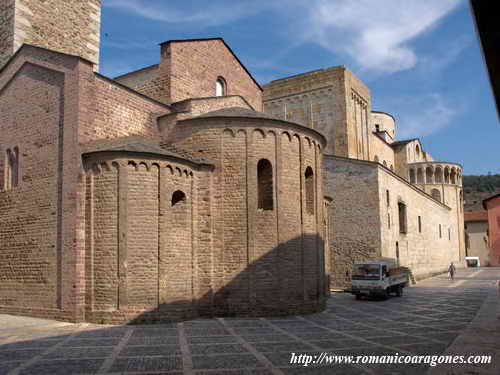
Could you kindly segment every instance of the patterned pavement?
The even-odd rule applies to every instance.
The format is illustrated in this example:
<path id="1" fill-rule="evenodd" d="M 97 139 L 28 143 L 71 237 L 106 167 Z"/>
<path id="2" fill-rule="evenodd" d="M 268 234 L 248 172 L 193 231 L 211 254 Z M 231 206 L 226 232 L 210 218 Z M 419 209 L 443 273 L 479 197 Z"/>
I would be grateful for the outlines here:
<path id="1" fill-rule="evenodd" d="M 494 294 L 494 281 L 500 278 L 500 269 L 490 268 L 479 270 L 460 270 L 454 282 L 441 277 L 426 280 L 413 287 L 405 289 L 405 295 L 400 298 L 394 297 L 384 301 L 372 300 L 357 301 L 350 294 L 336 294 L 330 298 L 327 309 L 322 313 L 273 319 L 203 319 L 174 324 L 146 326 L 105 326 L 85 324 L 72 324 L 28 318 L 0 315 L 0 374 L 66 375 L 73 374 L 219 374 L 223 375 L 312 374 L 425 374 L 430 368 L 426 365 L 329 365 L 305 367 L 290 363 L 291 353 L 318 355 L 322 352 L 341 355 L 369 355 L 406 354 L 425 355 L 442 354 L 459 335 L 463 334 L 486 300 Z M 500 362 L 487 368 L 493 374 L 500 374 Z"/>

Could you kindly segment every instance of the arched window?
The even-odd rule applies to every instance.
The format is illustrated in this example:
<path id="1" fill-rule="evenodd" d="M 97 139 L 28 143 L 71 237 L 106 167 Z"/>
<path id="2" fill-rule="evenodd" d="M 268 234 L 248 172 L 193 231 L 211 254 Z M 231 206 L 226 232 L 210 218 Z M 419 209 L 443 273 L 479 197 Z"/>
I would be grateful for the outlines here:
<path id="1" fill-rule="evenodd" d="M 223 96 L 227 95 L 226 90 L 226 83 L 224 79 L 225 78 L 219 77 L 216 81 L 216 96 Z"/>
<path id="2" fill-rule="evenodd" d="M 417 144 L 415 149 L 416 151 L 416 158 L 419 159 L 420 159 L 420 149 L 418 145 Z"/>
<path id="3" fill-rule="evenodd" d="M 455 184 L 456 182 L 456 169 L 454 168 L 451 169 L 450 178 L 450 182 L 451 184 Z"/>
<path id="4" fill-rule="evenodd" d="M 443 181 L 443 173 L 442 168 L 438 166 L 439 167 L 436 167 L 434 175 L 435 181 L 435 183 L 442 183 Z"/>
<path id="5" fill-rule="evenodd" d="M 423 172 L 422 168 L 418 168 L 417 171 L 417 183 L 419 184 L 423 184 L 424 182 Z"/>
<path id="6" fill-rule="evenodd" d="M 439 190 L 437 189 L 432 189 L 431 192 L 431 196 L 435 199 L 441 202 L 441 194 Z"/>
<path id="7" fill-rule="evenodd" d="M 432 183 L 434 183 L 433 172 L 433 171 L 431 167 L 427 167 L 426 170 L 426 182 L 427 184 Z"/>
<path id="8" fill-rule="evenodd" d="M 315 201 L 314 196 L 314 175 L 313 171 L 311 167 L 307 167 L 305 173 L 305 181 L 306 203 L 306 210 L 308 214 L 313 215 L 315 210 L 314 209 L 314 205 Z"/>
<path id="9" fill-rule="evenodd" d="M 182 203 L 186 201 L 186 197 L 185 193 L 179 190 L 178 190 L 173 193 L 171 201 L 172 207 L 180 203 Z"/>
<path id="10" fill-rule="evenodd" d="M 261 159 L 258 163 L 257 168 L 258 192 L 258 209 L 267 210 L 273 210 L 273 175 L 272 166 L 269 160 L 265 159 Z"/>
<path id="11" fill-rule="evenodd" d="M 410 169 L 409 172 L 410 183 L 414 184 L 416 182 L 415 171 L 414 169 Z"/>

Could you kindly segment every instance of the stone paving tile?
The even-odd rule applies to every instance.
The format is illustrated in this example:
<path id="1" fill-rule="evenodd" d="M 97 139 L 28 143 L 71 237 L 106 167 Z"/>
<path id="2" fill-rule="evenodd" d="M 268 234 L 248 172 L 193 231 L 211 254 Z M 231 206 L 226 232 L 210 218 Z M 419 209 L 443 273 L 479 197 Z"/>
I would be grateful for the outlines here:
<path id="1" fill-rule="evenodd" d="M 332 365 L 320 367 L 304 367 L 300 366 L 289 368 L 281 368 L 279 369 L 288 375 L 300 375 L 304 374 L 325 375 L 364 375 L 367 373 L 360 369 L 353 366 L 343 364 L 341 365 Z"/>
<path id="2" fill-rule="evenodd" d="M 246 341 L 251 343 L 266 342 L 270 343 L 275 342 L 287 342 L 294 341 L 294 339 L 289 336 L 283 335 L 241 335 L 242 338 Z M 296 335 L 299 336 L 301 335 Z"/>
<path id="3" fill-rule="evenodd" d="M 140 327 L 134 327 L 134 330 L 131 337 L 142 337 L 146 336 L 150 337 L 159 336 L 175 336 L 179 335 L 177 329 L 169 328 L 155 328 L 142 326 Z"/>
<path id="4" fill-rule="evenodd" d="M 248 350 L 241 345 L 237 344 L 197 344 L 195 345 L 191 345 L 190 347 L 192 355 L 204 355 L 219 354 L 242 353 L 248 353 Z"/>
<path id="5" fill-rule="evenodd" d="M 168 356 L 181 355 L 181 351 L 179 345 L 163 345 L 159 346 L 125 346 L 118 354 L 119 357 L 133 357 L 156 356 Z"/>
<path id="6" fill-rule="evenodd" d="M 151 371 L 149 372 L 162 371 L 178 370 L 182 369 L 182 362 L 181 357 L 171 356 L 166 357 L 148 357 L 126 358 L 119 358 L 114 361 L 108 372 L 118 372 L 123 373 L 128 372 Z"/>
<path id="7" fill-rule="evenodd" d="M 85 339 L 75 338 L 70 340 L 63 345 L 66 347 L 93 347 L 112 346 L 116 346 L 120 342 L 121 338 L 112 337 L 112 338 Z"/>
<path id="8" fill-rule="evenodd" d="M 216 336 L 229 335 L 229 331 L 223 328 L 214 328 L 200 329 L 188 328 L 190 329 L 185 329 L 185 332 L 186 336 Z"/>
<path id="9" fill-rule="evenodd" d="M 221 355 L 199 356 L 193 356 L 193 369 L 231 369 L 240 368 L 263 367 L 259 362 L 256 357 L 250 354 L 244 354 L 236 355 L 233 354 L 229 355 Z"/>
<path id="10" fill-rule="evenodd" d="M 30 359 L 43 353 L 47 349 L 26 349 L 24 350 L 12 350 L 0 351 L 0 363 L 10 361 L 25 361 Z"/>
<path id="11" fill-rule="evenodd" d="M 259 352 L 265 353 L 270 352 L 286 352 L 290 353 L 291 352 L 310 351 L 315 349 L 312 346 L 306 343 L 295 341 L 297 342 L 277 343 L 256 343 L 252 344 L 255 349 Z"/>
<path id="12" fill-rule="evenodd" d="M 205 337 L 187 337 L 187 339 L 188 343 L 193 344 L 207 344 L 211 343 L 215 344 L 230 343 L 237 343 L 238 339 L 234 336 L 209 336 Z"/>
<path id="13" fill-rule="evenodd" d="M 58 348 L 54 351 L 47 354 L 43 356 L 43 359 L 49 360 L 50 359 L 79 359 L 84 358 L 88 359 L 93 358 L 105 358 L 109 356 L 113 351 L 113 347 L 108 346 L 106 347 L 95 347 L 97 348 L 90 347 L 68 348 Z"/>
<path id="14" fill-rule="evenodd" d="M 96 373 L 104 361 L 103 359 L 94 359 L 84 360 L 78 359 L 80 360 L 54 360 L 40 361 L 27 368 L 20 372 L 20 375 L 68 375 L 86 373 Z"/>
<path id="15" fill-rule="evenodd" d="M 77 334 L 76 338 L 100 338 L 119 337 L 123 337 L 127 331 L 127 329 L 123 329 L 121 327 L 117 328 L 108 328 L 96 330 L 83 331 Z"/>
<path id="16" fill-rule="evenodd" d="M 279 332 L 275 330 L 271 327 L 260 327 L 254 328 L 246 327 L 243 327 L 239 328 L 233 328 L 234 332 L 239 335 L 271 335 L 279 333 Z M 293 328 L 288 328 L 291 329 Z"/>
<path id="17" fill-rule="evenodd" d="M 12 370 L 20 366 L 24 362 L 1 362 L 0 360 L 0 375 L 6 375 Z"/>
<path id="18" fill-rule="evenodd" d="M 364 347 L 373 347 L 377 344 L 359 340 L 348 339 L 346 340 L 335 340 L 315 341 L 311 341 L 311 343 L 317 346 L 322 349 L 328 350 L 335 349 L 349 348 Z"/>
<path id="19" fill-rule="evenodd" d="M 271 375 L 275 374 L 269 369 L 263 368 L 258 368 L 256 369 L 251 369 L 229 370 L 220 370 L 222 369 L 204 371 L 204 370 L 195 372 L 196 375 Z"/>
<path id="20" fill-rule="evenodd" d="M 403 344 L 393 345 L 397 348 L 402 350 L 409 351 L 415 354 L 420 355 L 434 355 L 443 353 L 447 346 L 447 344 L 431 343 L 426 343 L 412 344 Z"/>
<path id="21" fill-rule="evenodd" d="M 60 341 L 50 340 L 34 340 L 32 341 L 26 341 L 14 342 L 6 344 L 0 345 L 0 351 L 8 350 L 10 351 L 14 350 L 31 349 L 35 349 L 40 348 L 47 349 L 53 345 L 57 345 Z"/>
<path id="22" fill-rule="evenodd" d="M 144 336 L 138 336 L 134 337 L 132 336 L 127 342 L 127 346 L 135 346 L 133 345 L 142 346 L 147 346 L 152 345 L 150 346 L 161 345 L 178 344 L 179 340 L 177 336 L 156 336 L 152 337 Z"/>

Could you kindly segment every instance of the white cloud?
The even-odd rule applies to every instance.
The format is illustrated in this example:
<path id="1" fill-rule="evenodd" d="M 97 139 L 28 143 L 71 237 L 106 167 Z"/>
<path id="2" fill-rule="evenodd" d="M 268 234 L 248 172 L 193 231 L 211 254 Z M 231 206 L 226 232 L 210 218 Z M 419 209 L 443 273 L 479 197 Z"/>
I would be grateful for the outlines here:
<path id="1" fill-rule="evenodd" d="M 331 52 L 349 56 L 363 69 L 392 73 L 414 67 L 419 59 L 409 43 L 414 39 L 432 28 L 445 16 L 458 6 L 463 0 L 355 0 L 316 0 L 316 6 L 311 9 L 310 25 L 312 30 L 307 37 L 310 41 L 315 41 Z"/>
<path id="2" fill-rule="evenodd" d="M 395 108 L 400 108 L 396 116 L 398 121 L 398 131 L 397 138 L 401 139 L 417 137 L 425 137 L 442 129 L 449 125 L 458 114 L 457 110 L 455 110 L 456 106 L 451 103 L 439 93 L 432 93 L 425 95 L 420 95 L 412 97 L 398 98 Z"/>
<path id="3" fill-rule="evenodd" d="M 164 22 L 174 24 L 190 24 L 204 27 L 225 24 L 258 13 L 268 6 L 265 1 L 261 0 L 245 1 L 235 1 L 211 0 L 202 2 L 202 6 L 198 3 L 190 4 L 189 1 L 181 2 L 182 6 L 182 11 L 179 6 L 172 6 L 171 3 L 164 0 L 106 0 L 103 5 L 109 8 L 117 8 L 134 13 L 150 20 Z"/>

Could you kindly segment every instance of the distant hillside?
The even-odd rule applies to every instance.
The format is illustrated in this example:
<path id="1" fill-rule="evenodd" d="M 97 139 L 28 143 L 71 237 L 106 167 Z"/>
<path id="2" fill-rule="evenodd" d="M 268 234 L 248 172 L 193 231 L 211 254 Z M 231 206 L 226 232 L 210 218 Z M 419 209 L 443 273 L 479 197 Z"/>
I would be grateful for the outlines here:
<path id="1" fill-rule="evenodd" d="M 500 193 L 500 174 L 494 174 L 496 175 L 488 174 L 490 175 L 468 176 L 463 176 L 464 200 L 464 207 L 465 211 L 474 211 L 483 210 L 482 201 L 483 200 L 495 194 Z"/>

